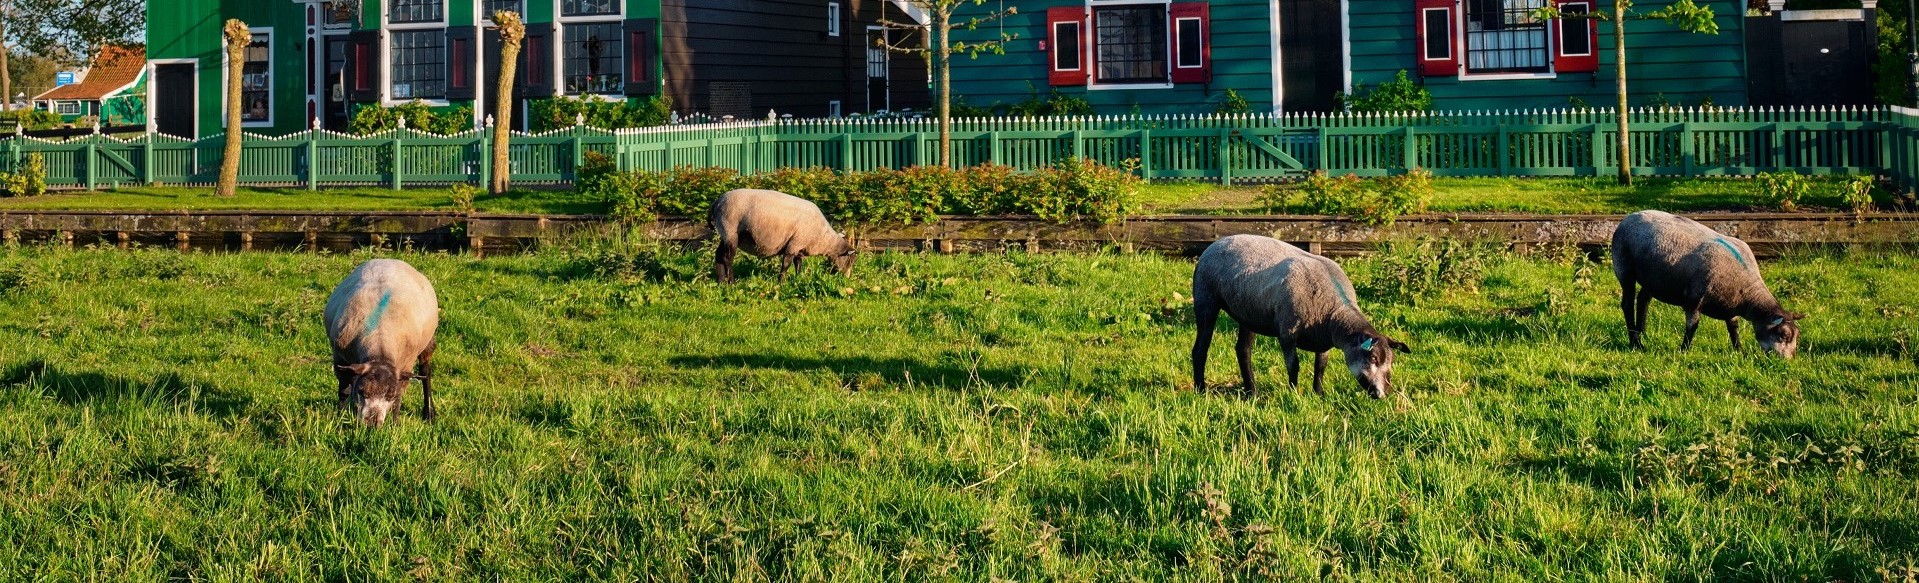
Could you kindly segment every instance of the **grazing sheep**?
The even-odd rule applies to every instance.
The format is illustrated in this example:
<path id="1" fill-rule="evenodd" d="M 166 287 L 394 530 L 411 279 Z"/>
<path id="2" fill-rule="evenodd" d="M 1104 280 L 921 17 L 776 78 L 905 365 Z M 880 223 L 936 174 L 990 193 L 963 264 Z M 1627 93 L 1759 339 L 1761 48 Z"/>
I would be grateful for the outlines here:
<path id="1" fill-rule="evenodd" d="M 1765 285 L 1750 247 L 1740 239 L 1724 236 L 1691 219 L 1651 210 L 1628 214 L 1614 232 L 1612 242 L 1613 268 L 1622 290 L 1621 305 L 1633 348 L 1644 349 L 1641 341 L 1650 302 L 1654 299 L 1681 307 L 1687 316 L 1682 350 L 1690 348 L 1701 314 L 1726 321 L 1732 347 L 1740 348 L 1737 319 L 1744 318 L 1753 323 L 1755 336 L 1762 347 L 1785 358 L 1793 357 L 1800 332 L 1795 322 L 1805 316 L 1785 311 Z"/>
<path id="2" fill-rule="evenodd" d="M 720 239 L 716 259 L 716 277 L 723 283 L 733 282 L 733 263 L 738 250 L 743 249 L 758 257 L 780 257 L 780 279 L 784 280 L 789 267 L 797 271 L 803 258 L 809 256 L 827 256 L 841 275 L 850 274 L 856 251 L 845 237 L 833 230 L 817 206 L 812 202 L 775 191 L 752 189 L 736 189 L 723 194 L 711 207 L 708 220 Z"/>
<path id="3" fill-rule="evenodd" d="M 432 362 L 438 318 L 437 302 L 433 286 L 421 273 L 402 261 L 376 258 L 359 266 L 334 289 L 325 308 L 325 323 L 331 342 L 341 408 L 352 408 L 361 422 L 376 427 L 384 422 L 389 412 L 399 403 L 410 380 L 417 378 L 423 382 L 424 404 L 421 418 L 431 421 L 435 416 L 432 401 Z"/>
<path id="4" fill-rule="evenodd" d="M 1316 353 L 1313 389 L 1323 395 L 1322 378 L 1327 362 L 1327 350 L 1342 349 L 1350 372 L 1375 399 L 1388 394 L 1394 350 L 1410 352 L 1406 344 L 1380 334 L 1356 305 L 1354 287 L 1336 262 L 1269 237 L 1238 234 L 1220 239 L 1208 247 L 1197 262 L 1193 286 L 1197 333 L 1192 353 L 1195 389 L 1204 389 L 1205 364 L 1220 310 L 1224 310 L 1240 325 L 1236 353 L 1245 389 L 1255 392 L 1251 352 L 1256 334 L 1277 337 L 1282 344 L 1291 385 L 1298 387 L 1299 363 L 1297 349 Z"/>

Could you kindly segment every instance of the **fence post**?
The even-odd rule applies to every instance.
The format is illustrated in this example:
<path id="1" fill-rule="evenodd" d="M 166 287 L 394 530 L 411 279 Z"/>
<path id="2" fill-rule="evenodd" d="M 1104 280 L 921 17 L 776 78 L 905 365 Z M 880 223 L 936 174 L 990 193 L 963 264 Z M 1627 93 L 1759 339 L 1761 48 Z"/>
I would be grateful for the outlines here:
<path id="1" fill-rule="evenodd" d="M 1312 174 L 1315 171 L 1326 171 L 1330 174 L 1331 166 L 1327 157 L 1328 150 L 1327 145 L 1328 134 L 1325 126 L 1321 125 L 1313 128 L 1316 136 L 1315 150 L 1316 168 L 1308 168 L 1308 174 Z"/>
<path id="2" fill-rule="evenodd" d="M 1599 176 L 1604 174 L 1604 152 L 1607 142 L 1604 137 L 1603 126 L 1595 123 L 1592 127 L 1591 157 L 1593 172 L 1592 176 Z"/>
<path id="3" fill-rule="evenodd" d="M 1690 122 L 1682 122 L 1680 128 L 1680 153 L 1682 160 L 1682 175 L 1689 178 L 1694 177 L 1696 151 L 1692 127 Z"/>
<path id="4" fill-rule="evenodd" d="M 154 185 L 154 149 L 153 142 L 155 135 L 150 126 L 142 143 L 141 179 L 143 184 L 150 186 Z"/>
<path id="5" fill-rule="evenodd" d="M 399 129 L 394 132 L 391 147 L 392 173 L 390 187 L 395 190 L 400 190 L 403 186 L 403 160 L 402 156 L 403 150 L 402 136 L 406 125 L 403 117 L 399 124 Z"/>
<path id="6" fill-rule="evenodd" d="M 1497 145 L 1498 167 L 1499 176 L 1504 177 L 1509 175 L 1511 164 L 1511 155 L 1509 130 L 1507 124 L 1498 124 Z"/>
<path id="7" fill-rule="evenodd" d="M 321 124 L 320 119 L 316 116 L 309 131 L 306 145 L 307 177 L 307 190 L 316 192 L 319 179 L 318 146 Z"/>
<path id="8" fill-rule="evenodd" d="M 1140 146 L 1140 171 L 1142 179 L 1150 180 L 1152 177 L 1152 138 L 1150 129 L 1142 129 L 1139 134 Z"/>
<path id="9" fill-rule="evenodd" d="M 1785 166 L 1785 153 L 1784 132 L 1776 122 L 1772 126 L 1772 171 L 1777 172 L 1782 170 Z"/>
<path id="10" fill-rule="evenodd" d="M 1402 162 L 1404 167 L 1409 173 L 1417 165 L 1416 132 L 1414 126 L 1408 125 L 1403 130 L 1403 149 L 1402 154 L 1403 158 Z"/>
<path id="11" fill-rule="evenodd" d="M 88 142 L 85 149 L 85 172 L 86 190 L 91 191 L 97 190 L 98 134 L 93 137 L 87 138 Z"/>
<path id="12" fill-rule="evenodd" d="M 1220 182 L 1223 187 L 1230 187 L 1232 178 L 1230 151 L 1231 136 L 1235 130 L 1224 128 L 1219 131 L 1219 140 L 1217 148 L 1218 163 L 1220 168 Z"/>
<path id="13" fill-rule="evenodd" d="M 852 134 L 843 130 L 839 137 L 839 155 L 840 169 L 844 172 L 849 172 L 853 170 L 852 150 Z"/>
<path id="14" fill-rule="evenodd" d="M 490 190 L 491 186 L 492 142 L 492 128 L 494 121 L 492 115 L 488 115 L 480 129 L 478 140 L 477 163 L 478 176 L 476 182 L 483 190 Z"/>
<path id="15" fill-rule="evenodd" d="M 1082 130 L 1075 129 L 1070 132 L 1073 158 L 1080 159 L 1085 158 L 1084 151 L 1084 140 Z"/>
<path id="16" fill-rule="evenodd" d="M 996 165 L 1000 164 L 1001 155 L 1000 154 L 1000 143 L 999 132 L 992 131 L 987 133 L 988 141 L 988 161 Z"/>

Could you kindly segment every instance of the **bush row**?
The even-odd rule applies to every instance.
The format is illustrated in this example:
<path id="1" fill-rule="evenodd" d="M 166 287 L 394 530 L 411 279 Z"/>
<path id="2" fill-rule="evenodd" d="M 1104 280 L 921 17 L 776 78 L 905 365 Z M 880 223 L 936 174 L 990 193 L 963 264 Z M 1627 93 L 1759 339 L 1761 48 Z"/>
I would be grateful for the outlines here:
<path id="1" fill-rule="evenodd" d="M 1306 179 L 1294 184 L 1264 186 L 1258 200 L 1268 211 L 1290 213 L 1345 216 L 1370 225 L 1390 225 L 1401 215 L 1425 212 L 1435 191 L 1430 171 L 1414 169 L 1404 174 L 1367 180 L 1354 175 L 1332 176 L 1323 171 L 1317 171 Z"/>
<path id="2" fill-rule="evenodd" d="M 899 225 L 937 221 L 939 215 L 1033 215 L 1056 222 L 1083 220 L 1111 223 L 1137 213 L 1140 180 L 1129 171 L 1076 159 L 1024 174 L 1006 166 L 985 165 L 962 169 L 928 166 L 840 173 L 828 168 L 787 168 L 745 176 L 729 168 L 680 167 L 666 172 L 619 171 L 610 157 L 589 151 L 579 182 L 580 191 L 611 203 L 615 218 L 642 221 L 673 215 L 703 218 L 710 204 L 726 191 L 738 188 L 759 188 L 779 191 L 813 201 L 836 225 Z"/>

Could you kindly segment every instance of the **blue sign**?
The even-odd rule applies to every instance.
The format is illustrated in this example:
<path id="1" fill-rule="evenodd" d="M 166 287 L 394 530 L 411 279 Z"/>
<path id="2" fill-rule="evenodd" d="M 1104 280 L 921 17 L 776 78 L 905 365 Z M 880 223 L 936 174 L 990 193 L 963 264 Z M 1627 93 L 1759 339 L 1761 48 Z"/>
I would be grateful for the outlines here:
<path id="1" fill-rule="evenodd" d="M 56 86 L 62 86 L 74 84 L 76 83 L 76 72 L 58 72 L 56 75 Z"/>

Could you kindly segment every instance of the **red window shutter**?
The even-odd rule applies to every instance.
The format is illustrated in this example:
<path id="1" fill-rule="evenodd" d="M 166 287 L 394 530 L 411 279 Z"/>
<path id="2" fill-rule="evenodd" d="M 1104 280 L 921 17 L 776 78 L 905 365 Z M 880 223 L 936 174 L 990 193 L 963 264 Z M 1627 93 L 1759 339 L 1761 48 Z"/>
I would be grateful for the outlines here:
<path id="1" fill-rule="evenodd" d="M 1050 84 L 1054 86 L 1082 86 L 1088 83 L 1090 65 L 1087 53 L 1086 10 L 1084 6 L 1050 7 L 1047 12 L 1049 39 L 1046 47 L 1048 59 L 1047 63 Z"/>
<path id="2" fill-rule="evenodd" d="M 657 86 L 653 79 L 655 50 L 653 44 L 654 34 L 659 25 L 657 19 L 631 19 L 626 21 L 624 29 L 626 36 L 626 75 L 624 93 L 629 96 L 646 96 L 656 92 Z"/>
<path id="3" fill-rule="evenodd" d="M 448 81 L 446 97 L 451 100 L 472 100 L 477 98 L 477 37 L 479 30 L 475 27 L 456 27 L 447 29 L 448 63 Z"/>
<path id="4" fill-rule="evenodd" d="M 1598 40 L 1597 23 L 1594 19 L 1582 17 L 1591 13 L 1593 5 L 1590 0 L 1575 1 L 1561 1 L 1557 3 L 1563 18 L 1556 21 L 1556 39 L 1554 50 L 1554 69 L 1561 73 L 1595 72 L 1598 68 Z"/>
<path id="5" fill-rule="evenodd" d="M 1455 76 L 1459 74 L 1460 51 L 1457 40 L 1457 5 L 1454 0 L 1415 0 L 1416 16 L 1417 61 L 1420 74 L 1426 76 Z"/>
<path id="6" fill-rule="evenodd" d="M 1172 3 L 1169 8 L 1170 28 L 1174 36 L 1174 59 L 1171 78 L 1174 83 L 1206 83 L 1211 81 L 1209 4 L 1205 2 Z"/>
<path id="7" fill-rule="evenodd" d="M 350 100 L 361 103 L 378 101 L 378 81 L 380 70 L 377 47 L 380 41 L 378 31 L 355 31 L 349 35 L 349 51 L 348 72 Z"/>

